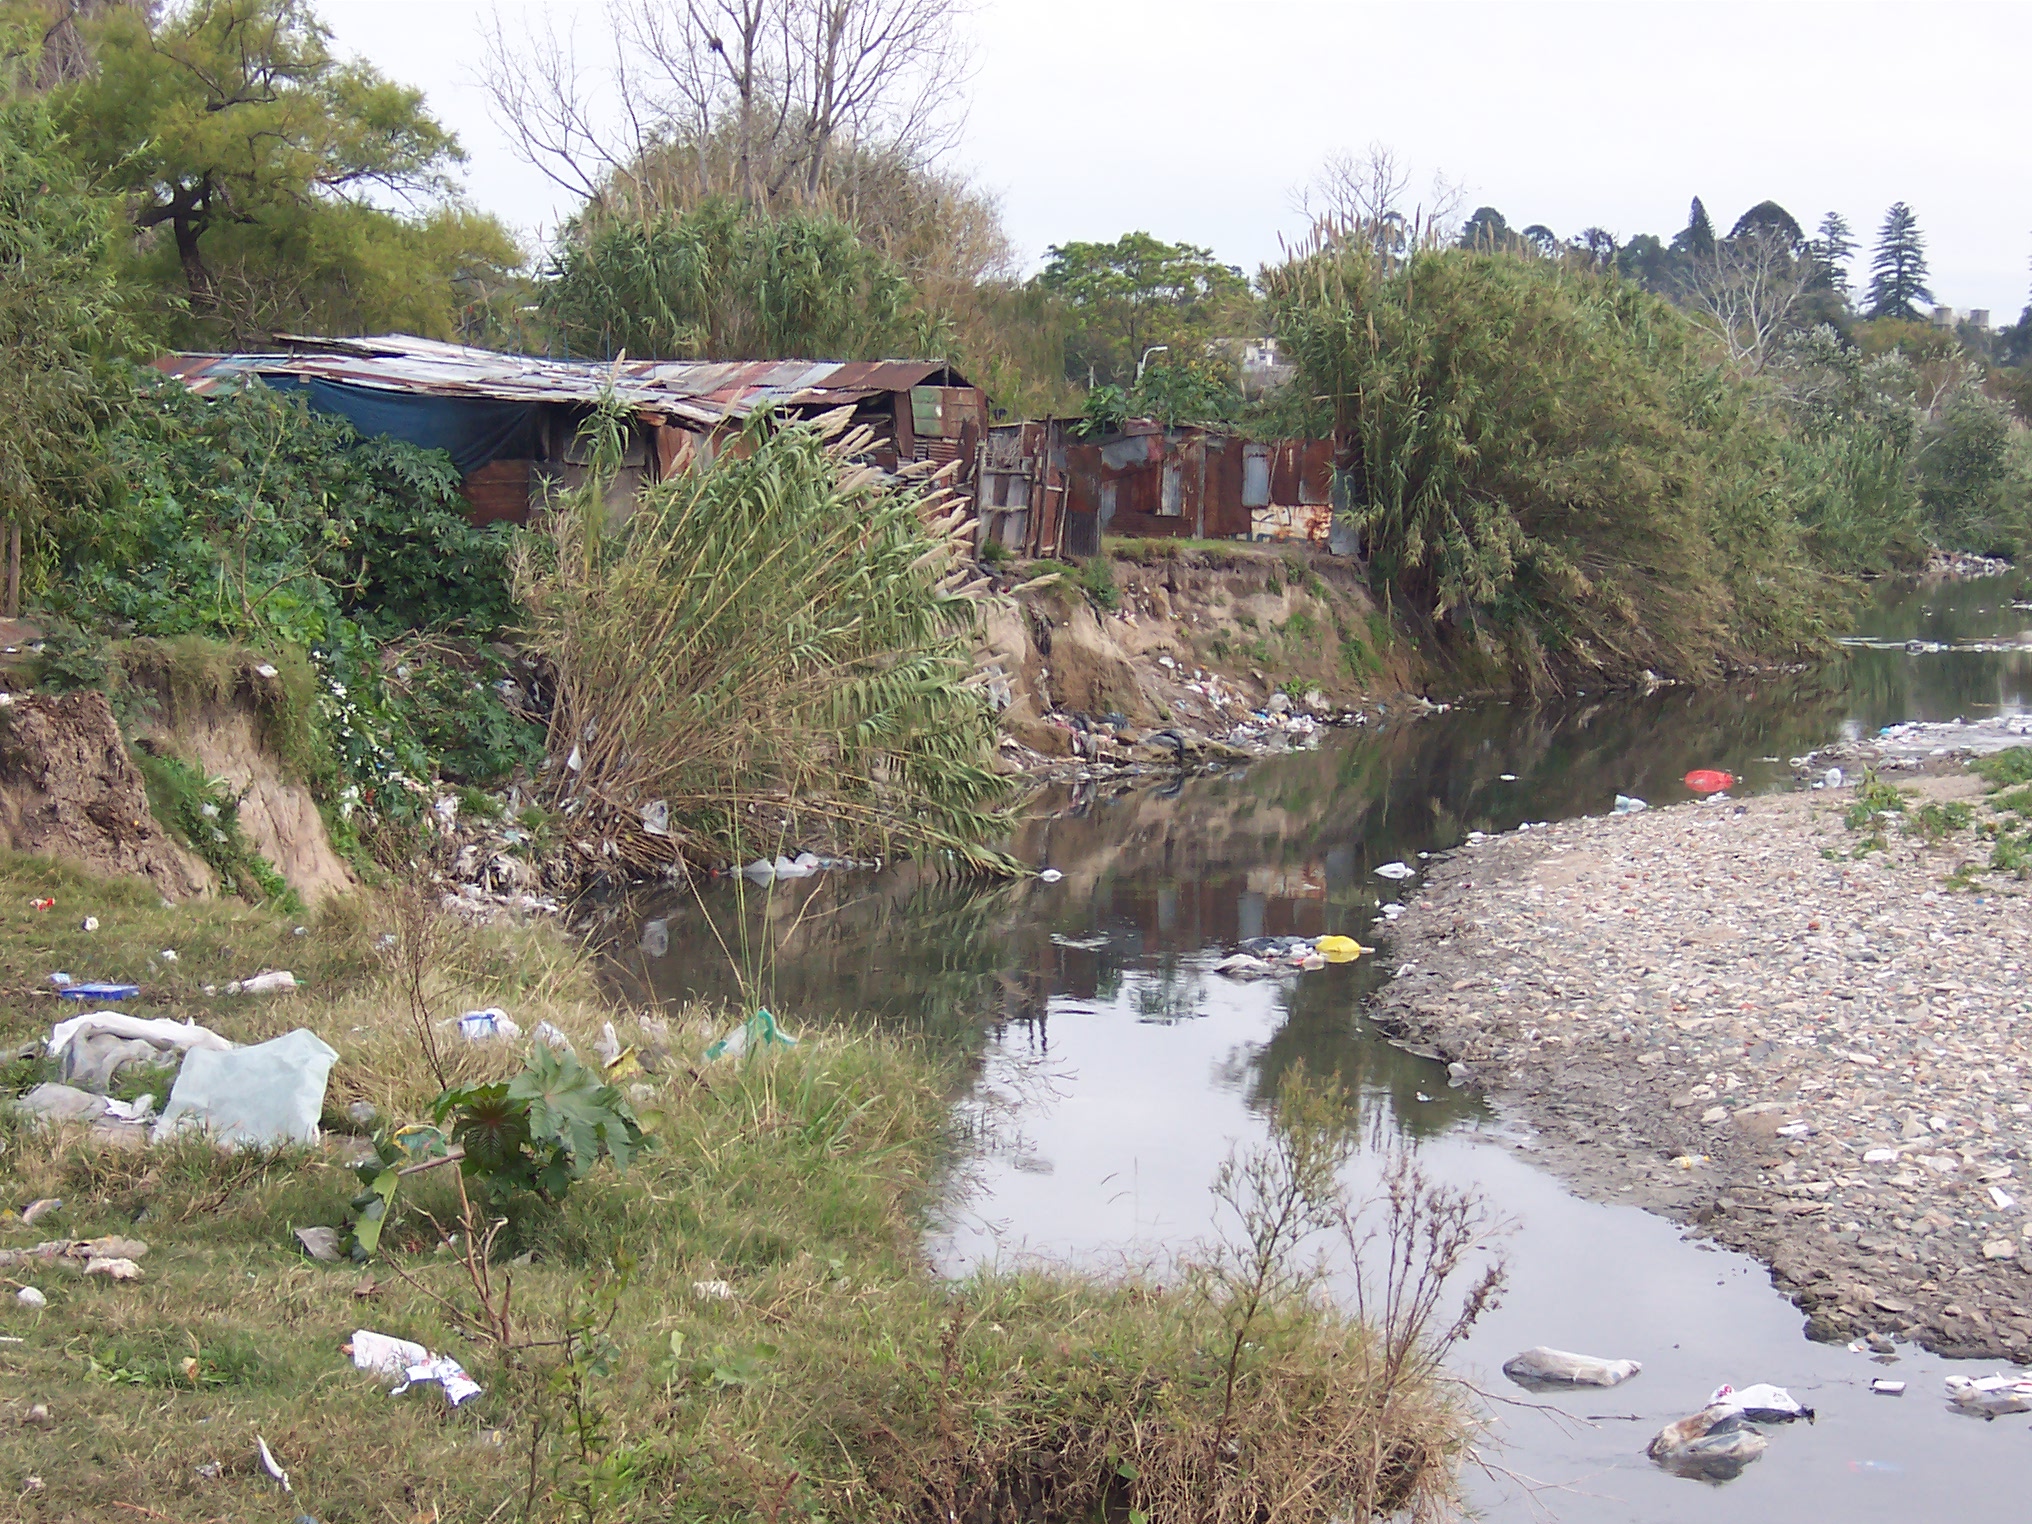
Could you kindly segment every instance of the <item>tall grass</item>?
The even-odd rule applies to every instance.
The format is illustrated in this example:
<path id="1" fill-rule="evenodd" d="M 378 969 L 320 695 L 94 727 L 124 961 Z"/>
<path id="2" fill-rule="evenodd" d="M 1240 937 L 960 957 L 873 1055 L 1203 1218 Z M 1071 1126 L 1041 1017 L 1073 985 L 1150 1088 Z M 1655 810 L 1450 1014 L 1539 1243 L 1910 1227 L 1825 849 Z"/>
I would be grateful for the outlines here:
<path id="1" fill-rule="evenodd" d="M 599 838 L 599 852 L 636 868 L 806 846 L 861 852 L 947 853 L 980 868 L 1004 862 L 989 844 L 1006 829 L 1003 782 L 990 768 L 994 721 L 983 694 L 970 681 L 969 639 L 977 618 L 966 509 L 937 484 L 898 484 L 856 461 L 871 441 L 840 414 L 812 423 L 759 418 L 712 464 L 648 488 L 625 526 L 610 532 L 597 482 L 566 500 L 552 516 L 547 555 L 525 555 L 517 571 L 531 643 L 551 665 L 557 683 L 544 788 L 582 840 Z"/>

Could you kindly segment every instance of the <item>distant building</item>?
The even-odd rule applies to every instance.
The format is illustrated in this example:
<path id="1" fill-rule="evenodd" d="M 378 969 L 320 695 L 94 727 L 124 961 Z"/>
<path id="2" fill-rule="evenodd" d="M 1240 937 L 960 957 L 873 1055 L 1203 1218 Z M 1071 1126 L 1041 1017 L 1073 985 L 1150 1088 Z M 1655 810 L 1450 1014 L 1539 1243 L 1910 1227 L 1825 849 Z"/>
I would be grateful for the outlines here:
<path id="1" fill-rule="evenodd" d="M 1931 322 L 1933 326 L 1951 329 L 1955 323 L 1955 310 L 1950 306 L 1936 306 L 1933 310 L 1931 316 Z"/>
<path id="2" fill-rule="evenodd" d="M 1966 315 L 1966 322 L 1977 329 L 1986 331 L 1991 327 L 1989 309 L 1969 309 Z"/>
<path id="3" fill-rule="evenodd" d="M 1276 338 L 1247 341 L 1242 348 L 1240 372 L 1241 390 L 1245 396 L 1260 396 L 1277 389 L 1290 380 L 1296 368 L 1282 357 Z"/>

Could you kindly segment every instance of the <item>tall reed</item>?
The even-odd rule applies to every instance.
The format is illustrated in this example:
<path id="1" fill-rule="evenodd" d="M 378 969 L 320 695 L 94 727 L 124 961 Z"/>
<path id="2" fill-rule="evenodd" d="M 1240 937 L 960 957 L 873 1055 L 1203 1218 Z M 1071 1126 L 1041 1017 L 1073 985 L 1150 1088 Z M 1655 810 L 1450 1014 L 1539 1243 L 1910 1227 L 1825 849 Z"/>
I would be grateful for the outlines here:
<path id="1" fill-rule="evenodd" d="M 937 479 L 898 482 L 860 462 L 872 441 L 843 411 L 809 423 L 758 417 L 709 464 L 647 487 L 625 525 L 611 527 L 599 470 L 549 516 L 548 543 L 522 555 L 516 575 L 531 642 L 554 672 L 555 696 L 543 792 L 594 856 L 639 870 L 684 860 L 698 865 L 797 846 L 861 853 L 951 854 L 949 861 L 990 870 L 1007 864 L 991 844 L 1007 829 L 1004 781 L 992 770 L 993 714 L 972 676 L 969 641 L 977 620 L 969 512 Z"/>

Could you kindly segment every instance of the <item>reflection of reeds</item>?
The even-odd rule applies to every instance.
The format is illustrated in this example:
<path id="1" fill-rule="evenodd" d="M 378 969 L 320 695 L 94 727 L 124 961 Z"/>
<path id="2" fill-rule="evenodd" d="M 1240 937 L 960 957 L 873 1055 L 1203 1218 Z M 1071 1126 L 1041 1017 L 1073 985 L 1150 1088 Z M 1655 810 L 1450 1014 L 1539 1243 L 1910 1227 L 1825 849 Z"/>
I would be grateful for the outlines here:
<path id="1" fill-rule="evenodd" d="M 855 461 L 873 441 L 839 415 L 808 425 L 758 420 L 711 465 L 648 487 L 625 527 L 608 529 L 601 471 L 553 510 L 545 554 L 522 557 L 517 590 L 529 611 L 529 638 L 556 675 L 546 791 L 600 858 L 643 870 L 677 860 L 724 862 L 743 838 L 836 844 L 845 850 L 947 852 L 982 867 L 1001 862 L 985 845 L 1004 832 L 1003 783 L 989 767 L 993 717 L 970 677 L 968 637 L 975 624 L 964 509 L 943 488 L 897 487 Z"/>

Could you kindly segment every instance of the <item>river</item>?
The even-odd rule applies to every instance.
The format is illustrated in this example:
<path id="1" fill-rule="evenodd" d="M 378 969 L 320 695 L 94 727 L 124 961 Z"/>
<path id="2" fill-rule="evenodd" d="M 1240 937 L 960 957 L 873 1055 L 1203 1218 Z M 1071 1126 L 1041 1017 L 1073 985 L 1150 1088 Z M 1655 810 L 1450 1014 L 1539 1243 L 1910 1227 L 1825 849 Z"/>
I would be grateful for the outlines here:
<path id="1" fill-rule="evenodd" d="M 2032 580 L 2012 577 L 1883 589 L 1864 611 L 1845 658 L 1820 670 L 1709 690 L 1578 696 L 1557 705 L 1481 704 L 1375 731 L 1333 730 L 1317 749 L 1160 786 L 1054 788 L 1038 801 L 1015 843 L 1020 856 L 1064 877 L 981 888 L 902 868 L 783 884 L 768 893 L 734 884 L 640 908 L 657 927 L 622 943 L 616 970 L 635 993 L 674 1002 L 738 997 L 737 969 L 791 1025 L 871 1021 L 966 1045 L 980 1076 L 963 1109 L 976 1140 L 930 1245 L 947 1270 L 1034 1256 L 1093 1267 L 1162 1267 L 1213 1229 L 1212 1179 L 1225 1155 L 1264 1136 L 1266 1102 L 1293 1063 L 1337 1077 L 1362 1106 L 1368 1146 L 1350 1186 L 1362 1190 L 1389 1149 L 1409 1147 L 1436 1178 L 1478 1188 L 1506 1220 L 1507 1292 L 1455 1354 L 1458 1371 L 1489 1394 L 1493 1427 L 1466 1488 L 1485 1519 L 1586 1524 L 1807 1519 L 1910 1521 L 1966 1509 L 2015 1514 L 2025 1462 L 2025 1418 L 1987 1424 L 1951 1413 L 1941 1399 L 1944 1373 L 1988 1374 L 1905 1349 L 1894 1364 L 1801 1337 L 1802 1320 L 1754 1261 L 1710 1248 L 1639 1208 L 1586 1201 L 1530 1162 L 1530 1135 L 1474 1092 L 1449 1087 L 1443 1067 L 1394 1047 L 1363 1018 L 1364 1000 L 1392 968 L 1383 906 L 1407 890 L 1374 870 L 1530 822 L 1609 810 L 1618 792 L 1665 804 L 1689 797 L 1680 777 L 1696 766 L 1734 771 L 1740 791 L 1797 787 L 1792 756 L 1899 720 L 1973 718 L 2032 706 Z M 1641 1454 L 1647 1438 L 1724 1383 L 1776 1382 L 1819 1410 L 1817 1422 L 1772 1431 L 1769 1453 L 1726 1486 L 1667 1476 Z M 1209 970 L 1242 937 L 1331 932 L 1382 945 L 1382 954 L 1277 982 L 1234 984 Z M 1509 1385 L 1497 1369 L 1510 1354 L 1536 1344 L 1643 1361 L 1643 1374 L 1613 1391 L 1533 1396 Z M 1900 1399 L 1869 1393 L 1879 1375 L 1910 1383 Z"/>

